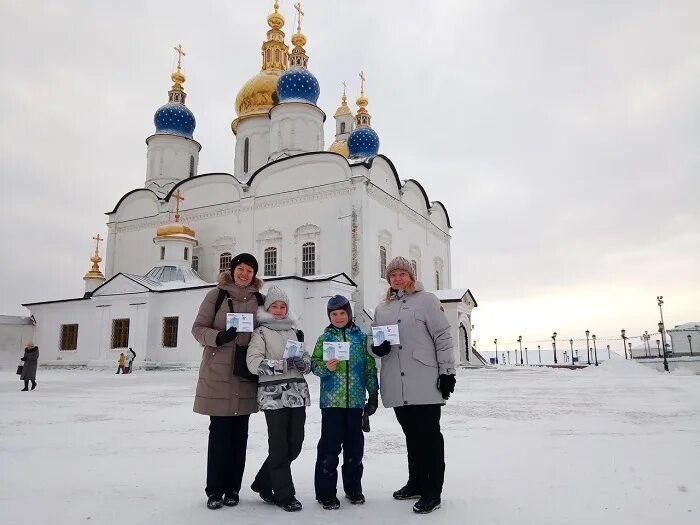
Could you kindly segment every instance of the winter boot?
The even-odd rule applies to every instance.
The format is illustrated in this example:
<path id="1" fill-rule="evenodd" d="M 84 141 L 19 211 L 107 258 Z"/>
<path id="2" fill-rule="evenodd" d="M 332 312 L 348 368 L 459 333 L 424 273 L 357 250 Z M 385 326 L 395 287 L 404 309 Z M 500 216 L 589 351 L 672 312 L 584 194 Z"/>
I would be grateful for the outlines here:
<path id="1" fill-rule="evenodd" d="M 37 384 L 36 381 L 32 381 L 32 385 L 31 390 L 34 390 L 35 389 Z"/>
<path id="2" fill-rule="evenodd" d="M 28 386 L 29 382 L 29 380 L 24 380 L 24 388 L 20 391 L 27 391 L 29 390 Z"/>
<path id="3" fill-rule="evenodd" d="M 431 512 L 441 507 L 441 500 L 439 496 L 422 496 L 416 503 L 413 507 L 413 511 L 419 514 L 426 514 Z"/>
<path id="4" fill-rule="evenodd" d="M 351 504 L 356 505 L 364 504 L 366 500 L 364 496 L 361 492 L 356 492 L 358 493 L 354 493 L 346 494 L 346 496 L 350 501 Z"/>
<path id="5" fill-rule="evenodd" d="M 239 504 L 239 494 L 235 492 L 231 492 L 224 495 L 222 503 L 224 505 L 229 507 L 233 507 Z"/>
<path id="6" fill-rule="evenodd" d="M 265 491 L 254 481 L 250 488 L 254 492 L 258 493 L 262 500 L 267 503 L 271 504 L 275 504 L 273 493 Z"/>
<path id="7" fill-rule="evenodd" d="M 208 497 L 207 504 L 207 508 L 214 510 L 219 509 L 222 507 L 222 496 L 218 494 L 212 494 L 212 495 Z"/>
<path id="8" fill-rule="evenodd" d="M 322 505 L 325 510 L 334 510 L 339 508 L 340 506 L 340 502 L 336 496 L 322 500 L 318 500 Z"/>
<path id="9" fill-rule="evenodd" d="M 302 510 L 302 504 L 293 496 L 287 500 L 286 500 L 277 504 L 285 511 L 288 512 L 294 512 Z"/>
<path id="10" fill-rule="evenodd" d="M 421 497 L 421 493 L 416 487 L 406 484 L 405 486 L 393 493 L 393 498 L 399 500 L 417 499 Z"/>

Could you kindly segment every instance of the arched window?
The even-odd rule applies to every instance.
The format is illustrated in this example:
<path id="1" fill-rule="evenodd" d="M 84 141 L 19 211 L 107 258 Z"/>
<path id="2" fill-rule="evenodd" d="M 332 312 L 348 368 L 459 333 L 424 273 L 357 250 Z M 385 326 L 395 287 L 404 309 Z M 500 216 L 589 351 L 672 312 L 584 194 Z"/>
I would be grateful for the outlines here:
<path id="1" fill-rule="evenodd" d="M 439 290 L 440 288 L 440 272 L 436 270 L 435 274 L 436 290 Z"/>
<path id="2" fill-rule="evenodd" d="M 184 247 L 184 251 L 183 256 L 184 254 L 184 260 L 187 261 L 189 257 L 189 247 Z"/>
<path id="3" fill-rule="evenodd" d="M 243 173 L 247 173 L 249 169 L 249 150 L 250 146 L 248 137 L 246 137 L 244 141 L 243 163 Z"/>
<path id="4" fill-rule="evenodd" d="M 413 273 L 416 279 L 418 279 L 418 269 L 416 260 L 412 259 L 411 262 Z"/>
<path id="5" fill-rule="evenodd" d="M 160 249 L 160 260 L 164 260 L 165 256 L 165 246 L 161 246 Z"/>
<path id="6" fill-rule="evenodd" d="M 199 257 L 195 255 L 192 256 L 191 266 L 194 271 L 198 271 L 199 261 Z"/>
<path id="7" fill-rule="evenodd" d="M 302 245 L 302 276 L 310 276 L 315 274 L 315 269 L 316 267 L 315 262 L 316 256 L 315 251 L 316 245 L 312 242 L 307 242 Z"/>
<path id="8" fill-rule="evenodd" d="M 346 129 L 346 124 L 345 122 L 341 122 L 340 125 L 340 134 L 345 133 Z"/>
<path id="9" fill-rule="evenodd" d="M 468 335 L 466 329 L 464 325 L 460 324 L 459 329 L 459 335 L 460 353 L 463 359 L 463 360 L 470 361 Z"/>
<path id="10" fill-rule="evenodd" d="M 231 262 L 232 258 L 232 254 L 229 252 L 225 252 L 220 255 L 219 262 L 219 272 L 224 272 L 230 269 Z"/>
<path id="11" fill-rule="evenodd" d="M 386 247 L 382 246 L 381 245 L 379 249 L 380 257 L 380 276 L 381 278 L 385 278 L 387 277 L 386 272 L 387 258 L 387 254 Z"/>
<path id="12" fill-rule="evenodd" d="M 189 177 L 193 177 L 195 174 L 195 161 L 194 156 L 190 156 L 190 162 Z"/>
<path id="13" fill-rule="evenodd" d="M 264 250 L 264 276 L 277 276 L 277 247 L 269 247 Z"/>

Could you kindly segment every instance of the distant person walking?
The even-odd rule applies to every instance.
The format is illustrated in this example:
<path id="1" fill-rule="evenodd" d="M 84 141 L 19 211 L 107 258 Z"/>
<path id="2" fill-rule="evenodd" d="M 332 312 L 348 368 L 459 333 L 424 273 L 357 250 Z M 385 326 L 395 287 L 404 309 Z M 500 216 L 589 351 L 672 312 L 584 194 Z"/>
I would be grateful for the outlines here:
<path id="1" fill-rule="evenodd" d="M 39 349 L 30 341 L 25 348 L 24 355 L 21 359 L 23 362 L 23 368 L 19 379 L 24 381 L 24 387 L 21 391 L 29 391 L 28 385 L 31 380 L 32 385 L 31 390 L 35 389 L 37 384 L 36 381 L 36 374 L 38 365 Z"/>
<path id="2" fill-rule="evenodd" d="M 133 370 L 133 363 L 135 359 L 136 355 L 135 351 L 130 347 L 129 346 L 128 357 L 127 355 L 128 361 L 128 373 L 131 373 Z"/>
<path id="3" fill-rule="evenodd" d="M 381 359 L 380 382 L 381 398 L 385 407 L 394 409 L 396 417 L 405 435 L 408 459 L 408 480 L 405 486 L 393 493 L 396 500 L 419 499 L 412 509 L 417 513 L 428 513 L 440 507 L 445 468 L 443 436 L 440 429 L 441 408 L 455 388 L 455 365 L 453 344 L 449 324 L 439 300 L 435 295 L 425 291 L 416 278 L 411 262 L 402 257 L 396 257 L 387 265 L 386 274 L 390 285 L 384 301 L 376 307 L 373 326 L 393 325 L 398 327 L 400 343 L 392 344 L 386 340 L 372 347 L 372 352 Z"/>
<path id="4" fill-rule="evenodd" d="M 118 375 L 121 371 L 123 375 L 125 372 L 126 357 L 124 353 L 122 352 L 119 357 L 118 360 L 118 368 L 116 374 Z"/>

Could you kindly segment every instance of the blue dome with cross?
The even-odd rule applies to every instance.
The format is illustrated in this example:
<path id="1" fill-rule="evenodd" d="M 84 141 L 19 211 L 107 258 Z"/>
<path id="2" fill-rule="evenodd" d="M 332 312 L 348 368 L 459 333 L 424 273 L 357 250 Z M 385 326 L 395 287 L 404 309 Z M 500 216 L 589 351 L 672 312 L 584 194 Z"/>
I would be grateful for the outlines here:
<path id="1" fill-rule="evenodd" d="M 280 103 L 287 102 L 304 102 L 316 105 L 318 99 L 320 94 L 320 86 L 315 76 L 304 67 L 298 66 L 288 70 L 280 76 L 277 85 L 277 94 Z"/>
<path id="2" fill-rule="evenodd" d="M 156 129 L 156 134 L 169 134 L 181 136 L 192 139 L 196 125 L 196 121 L 194 115 L 184 104 L 176 102 L 169 102 L 158 109 L 154 116 L 154 122 Z"/>
<path id="3" fill-rule="evenodd" d="M 377 155 L 379 148 L 379 138 L 377 133 L 370 127 L 357 127 L 350 135 L 347 141 L 347 144 L 350 158 L 369 157 Z"/>

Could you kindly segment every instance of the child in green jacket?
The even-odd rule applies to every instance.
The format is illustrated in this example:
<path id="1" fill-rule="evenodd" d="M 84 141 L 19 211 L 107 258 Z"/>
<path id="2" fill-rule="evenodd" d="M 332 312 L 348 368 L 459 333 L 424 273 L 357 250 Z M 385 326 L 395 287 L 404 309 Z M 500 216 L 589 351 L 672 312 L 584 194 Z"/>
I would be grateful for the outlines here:
<path id="1" fill-rule="evenodd" d="M 319 338 L 314 349 L 311 361 L 312 372 L 321 378 L 320 407 L 322 411 L 322 426 L 315 471 L 315 485 L 316 497 L 325 509 L 337 509 L 341 505 L 336 495 L 337 469 L 342 446 L 343 460 L 342 472 L 344 492 L 352 504 L 361 504 L 365 502 L 361 484 L 363 469 L 362 463 L 364 444 L 362 425 L 363 412 L 371 416 L 378 407 L 378 383 L 375 359 L 366 351 L 367 337 L 352 321 L 352 309 L 347 298 L 337 295 L 328 300 L 327 313 L 331 323 Z M 330 359 L 324 362 L 324 343 L 349 342 L 349 360 Z M 366 402 L 366 392 L 370 394 Z"/>

